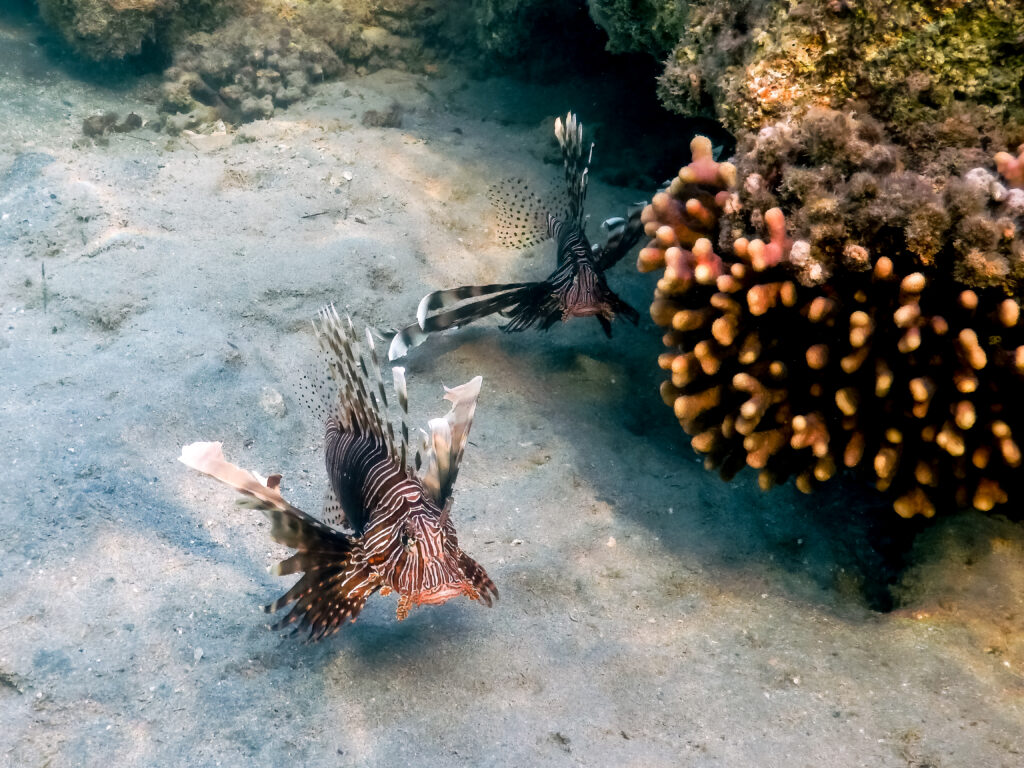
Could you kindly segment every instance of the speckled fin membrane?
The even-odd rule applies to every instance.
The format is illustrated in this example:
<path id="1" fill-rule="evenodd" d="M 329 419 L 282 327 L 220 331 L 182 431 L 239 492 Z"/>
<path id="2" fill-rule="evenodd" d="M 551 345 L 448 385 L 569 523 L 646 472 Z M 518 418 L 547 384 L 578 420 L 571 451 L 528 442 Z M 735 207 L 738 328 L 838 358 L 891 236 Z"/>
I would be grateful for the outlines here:
<path id="1" fill-rule="evenodd" d="M 321 520 L 326 523 L 337 528 L 344 528 L 349 527 L 349 523 L 342 507 L 332 489 L 325 492 L 321 516 Z"/>
<path id="2" fill-rule="evenodd" d="M 327 357 L 322 351 L 318 351 L 316 362 L 310 365 L 294 385 L 293 393 L 297 400 L 313 417 L 317 425 L 322 428 L 326 425 L 328 419 L 333 413 L 338 395 L 338 389 L 329 373 Z"/>
<path id="3" fill-rule="evenodd" d="M 520 249 L 531 247 L 548 239 L 551 235 L 548 222 L 548 214 L 560 219 L 565 216 L 565 205 L 557 202 L 560 196 L 550 188 L 541 189 L 521 178 L 509 178 L 495 184 L 488 189 L 487 196 L 495 211 L 497 219 L 496 233 L 498 242 L 506 247 Z"/>

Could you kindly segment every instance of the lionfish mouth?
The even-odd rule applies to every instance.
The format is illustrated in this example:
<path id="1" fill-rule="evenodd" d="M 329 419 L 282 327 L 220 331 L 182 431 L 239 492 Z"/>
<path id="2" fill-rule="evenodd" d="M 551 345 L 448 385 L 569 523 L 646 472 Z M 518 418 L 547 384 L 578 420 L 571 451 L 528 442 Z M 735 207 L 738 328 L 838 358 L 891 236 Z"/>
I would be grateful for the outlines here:
<path id="1" fill-rule="evenodd" d="M 396 616 L 399 621 L 406 619 L 412 608 L 419 605 L 437 605 L 442 604 L 453 598 L 465 595 L 473 599 L 479 599 L 479 593 L 468 581 L 461 581 L 444 584 L 429 590 L 422 590 L 401 594 L 396 611 Z"/>
<path id="2" fill-rule="evenodd" d="M 431 590 L 425 590 L 417 592 L 411 595 L 412 603 L 416 605 L 438 605 L 446 602 L 451 599 L 465 595 L 472 597 L 478 593 L 468 582 L 460 581 L 441 585 Z"/>
<path id="3" fill-rule="evenodd" d="M 564 308 L 562 320 L 566 322 L 569 318 L 576 317 L 584 317 L 603 316 L 610 320 L 614 319 L 614 312 L 606 302 L 596 301 L 592 303 L 578 304 Z"/>

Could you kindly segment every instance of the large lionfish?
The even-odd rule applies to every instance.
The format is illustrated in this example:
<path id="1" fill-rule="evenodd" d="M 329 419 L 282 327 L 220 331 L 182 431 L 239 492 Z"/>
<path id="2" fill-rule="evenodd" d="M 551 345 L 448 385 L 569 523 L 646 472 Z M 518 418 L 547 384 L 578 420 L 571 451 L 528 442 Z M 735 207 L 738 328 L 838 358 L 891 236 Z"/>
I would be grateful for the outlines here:
<path id="1" fill-rule="evenodd" d="M 591 245 L 585 232 L 584 204 L 593 145 L 584 153 L 583 128 L 571 111 L 564 122 L 556 117 L 554 130 L 562 152 L 569 207 L 556 213 L 521 180 L 510 180 L 491 188 L 489 196 L 499 215 L 499 239 L 508 246 L 528 247 L 553 237 L 557 244 L 557 267 L 544 281 L 468 286 L 432 292 L 422 299 L 417 309 L 417 322 L 395 333 L 388 353 L 391 360 L 398 359 L 427 338 L 427 334 L 463 325 L 499 312 L 510 320 L 501 329 L 507 332 L 521 331 L 536 325 L 545 331 L 559 320 L 565 321 L 572 317 L 596 317 L 610 338 L 612 320 L 620 314 L 636 325 L 639 313 L 611 290 L 603 274 L 626 254 L 644 233 L 640 217 L 645 201 L 630 206 L 626 219 L 612 217 L 601 224 L 606 237 L 604 245 Z"/>
<path id="2" fill-rule="evenodd" d="M 280 494 L 280 474 L 264 479 L 224 460 L 220 443 L 194 443 L 183 448 L 180 461 L 225 483 L 251 498 L 241 503 L 263 510 L 272 522 L 271 537 L 298 552 L 271 569 L 277 575 L 305 572 L 288 592 L 263 609 L 269 613 L 294 603 L 289 613 L 271 628 L 308 632 L 309 640 L 318 640 L 337 631 L 345 621 L 355 621 L 370 594 L 398 592 L 397 618 L 402 621 L 416 604 L 440 604 L 461 594 L 490 606 L 499 593 L 481 565 L 461 550 L 450 514 L 453 488 L 468 437 L 482 380 L 480 376 L 445 393 L 452 406 L 446 417 L 430 420 L 422 445 L 410 463 L 408 457 L 407 395 L 403 368 L 393 368 L 394 383 L 402 413 L 400 438 L 396 440 L 371 333 L 367 330 L 368 359 L 358 347 L 350 320 L 344 325 L 332 305 L 320 311 L 314 328 L 329 371 L 326 387 L 313 383 L 314 397 L 325 400 L 319 407 L 326 421 L 326 466 L 330 484 L 322 521 L 289 504 Z"/>

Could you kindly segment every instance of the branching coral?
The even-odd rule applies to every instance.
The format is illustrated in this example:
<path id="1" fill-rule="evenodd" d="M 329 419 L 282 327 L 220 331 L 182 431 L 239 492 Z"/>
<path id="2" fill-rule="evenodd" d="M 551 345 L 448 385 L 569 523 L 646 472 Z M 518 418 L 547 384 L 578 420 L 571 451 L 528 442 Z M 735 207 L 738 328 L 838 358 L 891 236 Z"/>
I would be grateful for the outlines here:
<path id="1" fill-rule="evenodd" d="M 901 154 L 871 121 L 821 109 L 797 126 L 780 123 L 745 141 L 734 165 L 712 162 L 709 142 L 698 137 L 692 145 L 693 159 L 642 214 L 650 244 L 638 255 L 641 272 L 664 268 L 651 309 L 653 320 L 667 329 L 659 365 L 671 374 L 661 393 L 706 461 L 728 478 L 745 464 L 759 470 L 759 483 L 766 489 L 794 474 L 798 488 L 808 492 L 846 466 L 888 494 L 900 516 L 926 515 L 951 504 L 989 510 L 1018 494 L 1024 408 L 1016 394 L 1024 380 L 1024 325 L 1020 321 L 1021 280 L 1024 275 L 1024 191 L 1007 187 L 989 169 L 977 168 L 939 188 L 903 168 Z M 1021 158 L 999 156 L 1003 180 L 1012 184 Z"/>

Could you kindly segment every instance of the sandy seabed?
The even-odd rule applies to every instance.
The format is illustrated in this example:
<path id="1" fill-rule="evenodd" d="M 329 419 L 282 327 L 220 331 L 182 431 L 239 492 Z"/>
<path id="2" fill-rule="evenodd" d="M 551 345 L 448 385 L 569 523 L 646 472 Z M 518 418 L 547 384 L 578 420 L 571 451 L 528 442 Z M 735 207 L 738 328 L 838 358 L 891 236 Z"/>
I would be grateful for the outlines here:
<path id="1" fill-rule="evenodd" d="M 544 277 L 552 261 L 548 249 L 517 253 L 496 246 L 485 190 L 500 177 L 558 178 L 550 120 L 572 107 L 587 121 L 586 90 L 388 72 L 323 86 L 310 101 L 220 136 L 170 138 L 144 128 L 99 145 L 81 140 L 81 120 L 100 109 L 153 115 L 151 83 L 118 90 L 77 79 L 51 62 L 25 32 L 0 22 L 0 415 L 6 489 L 0 506 L 0 766 L 740 766 L 1005 767 L 1024 766 L 1024 528 L 972 514 L 940 522 L 921 535 L 895 588 L 895 611 L 878 613 L 870 596 L 886 563 L 864 494 L 848 487 L 807 498 L 786 487 L 762 495 L 746 473 L 727 485 L 704 471 L 657 395 L 659 334 L 647 318 L 605 340 L 596 322 L 577 321 L 544 334 L 503 335 L 486 323 L 430 342 L 408 364 L 414 422 L 443 413 L 442 388 L 482 374 L 484 390 L 457 490 L 454 514 L 463 547 L 487 568 L 502 593 L 493 610 L 464 600 L 418 610 L 397 624 L 394 598 L 373 597 L 356 624 L 314 647 L 269 631 L 257 607 L 282 593 L 289 583 L 264 571 L 287 552 L 269 539 L 263 516 L 234 505 L 235 494 L 176 462 L 182 444 L 222 439 L 228 458 L 249 469 L 283 473 L 285 496 L 303 508 L 318 511 L 325 485 L 320 436 L 293 396 L 298 378 L 315 359 L 310 317 L 331 300 L 359 321 L 389 328 L 409 319 L 424 291 L 453 285 Z M 587 205 L 595 223 L 646 193 L 592 183 Z M 609 278 L 626 299 L 643 308 L 653 286 L 624 261 Z M 361 115 L 395 101 L 404 109 L 401 128 L 364 128 Z"/>

